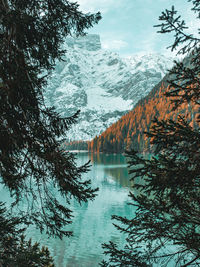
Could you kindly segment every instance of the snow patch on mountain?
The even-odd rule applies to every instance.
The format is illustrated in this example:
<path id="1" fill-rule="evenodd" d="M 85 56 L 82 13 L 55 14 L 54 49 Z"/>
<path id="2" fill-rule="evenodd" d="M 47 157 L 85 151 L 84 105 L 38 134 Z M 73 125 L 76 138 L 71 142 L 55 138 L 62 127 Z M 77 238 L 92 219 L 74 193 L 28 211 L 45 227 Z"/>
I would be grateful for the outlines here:
<path id="1" fill-rule="evenodd" d="M 172 60 L 160 55 L 155 55 L 133 56 L 123 59 L 118 54 L 101 49 L 100 36 L 93 34 L 78 38 L 67 38 L 64 47 L 67 51 L 63 61 L 57 63 L 50 80 L 45 94 L 46 104 L 49 106 L 55 106 L 56 110 L 63 116 L 70 116 L 80 109 L 81 113 L 77 122 L 68 133 L 68 140 L 89 140 L 98 135 L 115 122 L 123 115 L 133 108 L 134 105 L 152 89 L 154 85 L 158 83 L 166 73 L 172 66 Z"/>

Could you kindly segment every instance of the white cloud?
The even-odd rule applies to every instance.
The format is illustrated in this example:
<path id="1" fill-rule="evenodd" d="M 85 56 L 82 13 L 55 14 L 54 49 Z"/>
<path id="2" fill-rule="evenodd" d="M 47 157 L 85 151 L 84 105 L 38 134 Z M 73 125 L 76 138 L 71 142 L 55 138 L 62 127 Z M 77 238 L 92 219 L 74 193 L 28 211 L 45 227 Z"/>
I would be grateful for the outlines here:
<path id="1" fill-rule="evenodd" d="M 80 6 L 81 11 L 86 12 L 96 12 L 101 11 L 99 12 L 105 13 L 110 9 L 113 7 L 116 7 L 116 1 L 118 0 L 78 0 L 76 1 Z"/>
<path id="2" fill-rule="evenodd" d="M 128 43 L 122 40 L 102 40 L 102 48 L 110 50 L 119 50 L 128 46 Z"/>

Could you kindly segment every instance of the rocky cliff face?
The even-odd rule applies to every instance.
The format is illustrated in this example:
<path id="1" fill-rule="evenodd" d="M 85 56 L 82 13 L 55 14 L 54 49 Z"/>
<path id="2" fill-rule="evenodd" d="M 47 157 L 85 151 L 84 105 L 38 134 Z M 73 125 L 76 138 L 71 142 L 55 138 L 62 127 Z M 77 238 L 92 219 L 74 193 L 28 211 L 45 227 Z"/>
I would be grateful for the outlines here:
<path id="1" fill-rule="evenodd" d="M 165 74 L 172 66 L 172 60 L 160 55 L 146 55 L 141 57 L 137 56 L 124 59 L 121 58 L 115 53 L 101 49 L 100 37 L 97 35 L 87 35 L 87 36 L 75 39 L 71 38 L 67 39 L 65 44 L 66 54 L 63 62 L 58 62 L 50 80 L 49 81 L 45 96 L 47 105 L 54 105 L 58 111 L 63 116 L 70 116 L 79 109 L 82 111 L 77 124 L 72 127 L 68 134 L 69 140 L 89 140 L 98 135 L 123 115 L 133 108 L 134 105 L 152 89 L 154 85 L 158 83 Z"/>

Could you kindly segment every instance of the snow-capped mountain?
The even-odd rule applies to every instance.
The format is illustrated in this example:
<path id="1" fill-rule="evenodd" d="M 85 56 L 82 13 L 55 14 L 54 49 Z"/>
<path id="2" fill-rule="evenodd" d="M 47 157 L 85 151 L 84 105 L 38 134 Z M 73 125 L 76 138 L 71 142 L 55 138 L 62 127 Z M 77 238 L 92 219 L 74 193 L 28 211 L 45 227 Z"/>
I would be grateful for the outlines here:
<path id="1" fill-rule="evenodd" d="M 63 116 L 70 116 L 79 109 L 82 111 L 78 121 L 69 132 L 68 137 L 71 140 L 89 140 L 102 132 L 113 123 L 126 113 L 143 97 L 157 84 L 172 66 L 172 60 L 160 55 L 153 55 L 135 56 L 124 59 L 115 53 L 101 49 L 100 36 L 94 34 L 79 38 L 67 38 L 65 44 L 66 54 L 63 62 L 58 62 L 50 80 L 49 81 L 45 96 L 47 105 L 54 105 L 59 113 Z"/>

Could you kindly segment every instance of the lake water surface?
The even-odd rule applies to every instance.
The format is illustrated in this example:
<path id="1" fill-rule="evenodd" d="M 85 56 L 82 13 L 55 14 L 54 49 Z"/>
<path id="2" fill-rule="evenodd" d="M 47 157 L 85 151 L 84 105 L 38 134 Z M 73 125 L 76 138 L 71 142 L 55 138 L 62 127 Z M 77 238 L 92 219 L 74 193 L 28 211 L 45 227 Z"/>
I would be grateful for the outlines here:
<path id="1" fill-rule="evenodd" d="M 62 240 L 49 238 L 43 234 L 41 235 L 36 229 L 29 230 L 28 235 L 32 236 L 34 241 L 38 241 L 42 244 L 48 246 L 55 260 L 56 267 L 96 267 L 103 258 L 103 251 L 101 247 L 102 243 L 107 242 L 111 240 L 119 244 L 124 242 L 124 237 L 120 232 L 116 230 L 112 223 L 111 218 L 113 214 L 124 216 L 130 216 L 134 212 L 132 207 L 127 204 L 129 200 L 128 193 L 130 190 L 130 184 L 125 156 L 121 155 L 92 154 L 84 153 L 79 153 L 77 156 L 79 165 L 86 163 L 90 159 L 92 164 L 90 172 L 84 175 L 92 180 L 92 185 L 95 187 L 99 187 L 98 195 L 93 202 L 85 203 L 81 206 L 75 202 L 71 204 L 74 214 L 73 225 L 68 226 L 68 230 L 73 230 L 74 236 L 69 238 L 65 238 Z"/>
<path id="2" fill-rule="evenodd" d="M 98 195 L 95 200 L 84 203 L 80 206 L 77 202 L 73 201 L 71 203 L 70 209 L 74 211 L 73 214 L 74 216 L 72 224 L 67 226 L 67 231 L 73 231 L 74 235 L 71 237 L 66 237 L 61 240 L 57 238 L 50 238 L 45 234 L 41 234 L 33 225 L 28 229 L 26 235 L 27 239 L 31 237 L 33 242 L 37 242 L 48 247 L 54 259 L 55 265 L 57 267 L 97 267 L 102 260 L 106 258 L 103 254 L 102 243 L 106 243 L 112 241 L 122 246 L 125 242 L 125 236 L 116 229 L 112 223 L 111 216 L 114 215 L 125 216 L 129 218 L 133 217 L 135 211 L 133 206 L 127 205 L 131 200 L 128 196 L 129 192 L 134 190 L 129 180 L 127 165 L 125 157 L 123 155 L 101 154 L 89 154 L 85 152 L 77 154 L 77 164 L 82 165 L 91 159 L 91 165 L 90 172 L 84 174 L 84 178 L 91 179 L 93 188 L 99 187 Z M 8 191 L 4 188 L 1 188 L 0 193 L 1 201 L 6 201 L 8 206 L 11 201 Z M 171 260 L 167 267 L 174 267 L 175 263 Z M 169 245 L 168 247 L 170 254 L 174 248 Z M 156 265 L 155 263 L 154 267 L 159 267 L 162 265 Z M 27 208 L 26 202 L 23 207 Z"/>

